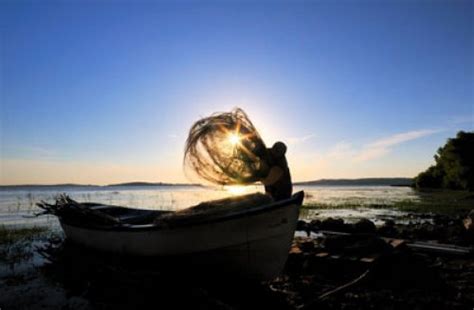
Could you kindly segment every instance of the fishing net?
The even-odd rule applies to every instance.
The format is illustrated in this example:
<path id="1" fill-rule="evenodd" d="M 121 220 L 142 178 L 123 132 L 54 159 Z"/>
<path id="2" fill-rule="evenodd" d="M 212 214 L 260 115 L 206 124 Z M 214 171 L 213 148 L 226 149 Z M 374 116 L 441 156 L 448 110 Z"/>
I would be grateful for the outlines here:
<path id="1" fill-rule="evenodd" d="M 191 127 L 185 148 L 184 164 L 186 172 L 192 171 L 204 180 L 214 184 L 225 185 L 254 183 L 262 179 L 267 172 L 268 167 L 266 163 L 266 147 L 258 132 L 246 114 L 242 109 L 237 108 L 230 112 L 214 114 L 198 121 Z"/>

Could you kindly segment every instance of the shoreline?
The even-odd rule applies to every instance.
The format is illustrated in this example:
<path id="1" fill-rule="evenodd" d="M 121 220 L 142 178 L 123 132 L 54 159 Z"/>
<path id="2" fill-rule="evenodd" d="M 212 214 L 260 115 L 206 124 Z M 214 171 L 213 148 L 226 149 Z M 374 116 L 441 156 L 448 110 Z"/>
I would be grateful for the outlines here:
<path id="1" fill-rule="evenodd" d="M 161 304 L 170 307 L 180 303 L 176 300 L 185 295 L 188 300 L 211 309 L 230 309 L 244 301 L 244 305 L 272 305 L 276 309 L 295 309 L 303 305 L 311 305 L 315 303 L 328 309 L 337 309 L 344 305 L 357 309 L 364 309 L 368 302 L 383 309 L 389 299 L 399 305 L 425 306 L 440 303 L 446 307 L 463 307 L 474 301 L 474 263 L 471 258 L 455 257 L 440 255 L 421 255 L 402 247 L 389 251 L 395 260 L 384 260 L 376 266 L 382 270 L 374 269 L 372 277 L 386 277 L 385 273 L 394 268 L 400 272 L 392 276 L 382 289 L 372 287 L 368 279 L 359 284 L 321 300 L 319 297 L 355 277 L 369 265 L 339 259 L 342 253 L 375 257 L 373 253 L 382 253 L 378 240 L 382 237 L 396 239 L 433 241 L 468 246 L 474 245 L 474 235 L 465 234 L 462 229 L 462 218 L 464 214 L 455 215 L 434 215 L 432 223 L 402 224 L 388 220 L 383 226 L 377 226 L 365 219 L 353 224 L 340 219 L 314 220 L 310 222 L 299 221 L 297 230 L 285 269 L 280 277 L 268 282 L 256 285 L 244 284 L 252 289 L 243 290 L 237 279 L 226 278 L 219 286 L 230 288 L 232 292 L 238 292 L 239 300 L 218 288 L 213 280 L 197 281 L 203 276 L 181 271 L 181 266 L 168 267 L 163 271 L 159 265 L 149 269 L 135 264 L 123 265 L 125 261 L 116 256 L 98 255 L 65 242 L 61 231 L 48 228 L 33 228 L 11 229 L 0 227 L 0 289 L 3 293 L 0 297 L 0 306 L 7 308 L 46 308 L 93 309 L 100 305 L 107 309 L 117 307 L 117 295 L 112 299 L 103 294 L 105 287 L 116 293 L 123 290 L 129 294 L 141 296 L 142 300 L 128 300 L 128 307 L 136 306 L 135 302 L 143 306 L 142 301 L 149 303 L 155 300 L 156 290 L 150 290 L 142 285 L 149 282 L 170 294 Z M 357 242 L 349 241 L 350 248 L 344 249 L 345 237 L 320 234 L 326 230 L 354 233 L 360 236 Z M 437 279 L 435 284 L 452 288 L 442 293 L 433 289 L 432 277 Z M 450 274 L 460 263 L 463 268 L 454 278 Z M 400 281 L 405 283 L 402 290 L 390 288 Z M 435 269 L 426 269 L 426 264 L 439 264 Z M 196 291 L 203 293 L 196 299 Z M 179 295 L 174 290 L 181 286 Z M 208 274 L 204 277 L 211 279 L 212 275 Z M 77 282 L 71 287 L 71 281 Z M 453 289 L 459 293 L 452 294 Z"/>

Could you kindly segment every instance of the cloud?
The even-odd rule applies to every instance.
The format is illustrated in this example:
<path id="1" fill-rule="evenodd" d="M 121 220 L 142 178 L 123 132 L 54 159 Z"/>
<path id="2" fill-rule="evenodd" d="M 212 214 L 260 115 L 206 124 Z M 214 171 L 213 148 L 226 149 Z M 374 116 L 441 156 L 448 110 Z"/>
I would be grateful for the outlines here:
<path id="1" fill-rule="evenodd" d="M 426 129 L 421 130 L 416 130 L 397 134 L 393 135 L 380 139 L 379 139 L 364 146 L 362 148 L 353 159 L 353 161 L 358 162 L 364 161 L 371 160 L 382 157 L 390 152 L 393 147 L 397 145 L 431 135 L 440 131 L 441 130 Z"/>
<path id="2" fill-rule="evenodd" d="M 442 131 L 433 129 L 419 129 L 395 134 L 371 141 L 365 144 L 359 145 L 355 145 L 350 142 L 342 140 L 333 145 L 324 151 L 314 152 L 297 152 L 291 154 L 289 160 L 295 180 L 312 180 L 320 178 L 353 178 L 360 177 L 405 176 L 413 176 L 425 166 L 426 162 L 415 161 L 411 162 L 402 161 L 391 162 L 387 162 L 372 164 L 372 160 L 382 158 L 390 153 L 393 149 L 402 144 L 429 136 Z"/>
<path id="3" fill-rule="evenodd" d="M 425 129 L 423 130 L 418 130 L 401 133 L 397 134 L 374 141 L 367 146 L 371 147 L 386 147 L 393 146 L 398 144 L 430 135 L 438 132 L 441 130 L 435 130 Z"/>
<path id="4" fill-rule="evenodd" d="M 358 147 L 346 141 L 341 141 L 336 144 L 323 153 L 315 154 L 311 155 L 312 158 L 316 158 L 318 162 L 340 161 L 349 162 L 361 162 L 371 160 L 382 157 L 390 153 L 393 148 L 403 143 L 425 137 L 431 135 L 440 131 L 441 130 L 424 129 L 422 130 L 417 130 L 400 133 L 388 136 L 374 141 Z"/>
<path id="5" fill-rule="evenodd" d="M 359 152 L 352 160 L 355 162 L 359 162 L 371 160 L 382 157 L 390 152 L 389 148 L 380 147 L 376 147 L 374 148 L 368 147 Z"/>
<path id="6" fill-rule="evenodd" d="M 349 143 L 345 141 L 341 141 L 328 150 L 324 157 L 326 159 L 344 159 L 353 156 L 355 152 L 352 145 Z"/>
<path id="7" fill-rule="evenodd" d="M 300 144 L 306 142 L 311 139 L 312 139 L 317 135 L 313 134 L 309 134 L 304 136 L 298 137 L 290 137 L 286 139 L 284 140 L 286 140 L 288 144 L 293 145 Z"/>

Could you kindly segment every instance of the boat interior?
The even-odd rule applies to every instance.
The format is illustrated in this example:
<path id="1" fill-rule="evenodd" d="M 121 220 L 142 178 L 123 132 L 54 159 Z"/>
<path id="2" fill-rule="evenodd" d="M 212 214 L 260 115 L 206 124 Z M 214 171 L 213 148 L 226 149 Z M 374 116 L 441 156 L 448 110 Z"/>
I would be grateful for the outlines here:
<path id="1" fill-rule="evenodd" d="M 279 205 L 287 205 L 291 203 L 300 204 L 304 195 L 303 191 L 295 194 L 291 198 L 279 201 L 275 201 L 271 196 L 261 193 L 257 193 L 203 202 L 197 205 L 181 210 L 176 211 L 139 209 L 117 206 L 92 203 L 85 203 L 79 204 L 84 212 L 79 215 L 87 217 L 82 219 L 75 214 L 75 217 L 63 216 L 63 219 L 74 222 L 79 225 L 120 226 L 134 226 L 151 225 L 156 227 L 161 226 L 168 226 L 181 225 L 219 220 L 231 216 L 241 216 L 250 212 L 257 212 L 262 209 Z"/>

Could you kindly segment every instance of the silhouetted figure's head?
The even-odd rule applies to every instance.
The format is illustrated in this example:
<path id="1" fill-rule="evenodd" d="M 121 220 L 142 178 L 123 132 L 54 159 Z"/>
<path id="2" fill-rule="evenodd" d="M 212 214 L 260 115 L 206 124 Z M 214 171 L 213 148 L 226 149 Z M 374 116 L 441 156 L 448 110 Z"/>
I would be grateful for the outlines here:
<path id="1" fill-rule="evenodd" d="M 274 158 L 280 158 L 284 156 L 285 156 L 287 149 L 286 145 L 282 142 L 276 142 L 272 147 L 271 149 L 271 153 Z"/>

